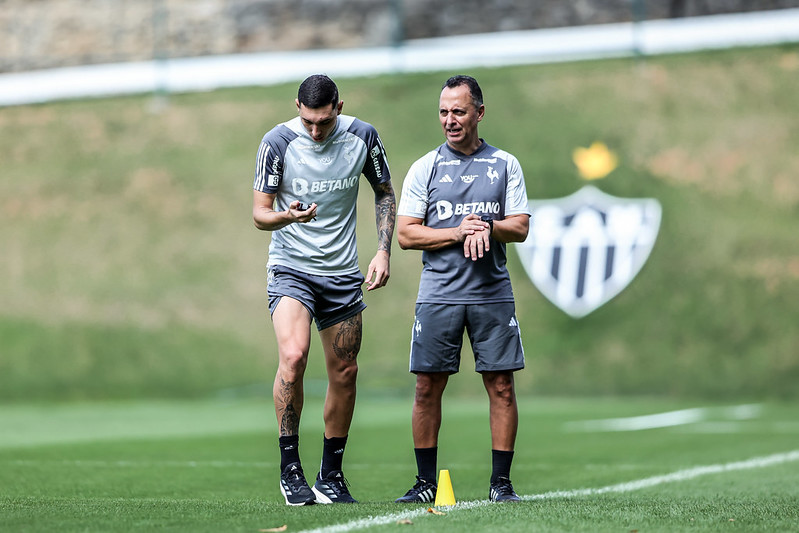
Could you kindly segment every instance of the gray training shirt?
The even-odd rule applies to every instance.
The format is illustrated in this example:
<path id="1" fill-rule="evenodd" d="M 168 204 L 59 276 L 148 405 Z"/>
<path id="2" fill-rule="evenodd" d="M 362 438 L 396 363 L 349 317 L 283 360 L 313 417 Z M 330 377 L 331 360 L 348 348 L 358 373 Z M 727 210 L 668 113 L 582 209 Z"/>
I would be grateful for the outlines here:
<path id="1" fill-rule="evenodd" d="M 278 125 L 264 135 L 258 150 L 254 183 L 254 190 L 276 195 L 274 205 L 275 211 L 285 211 L 293 201 L 298 200 L 307 206 L 314 202 L 318 204 L 316 219 L 306 223 L 294 223 L 272 232 L 268 265 L 282 265 L 313 275 L 343 275 L 359 271 L 356 238 L 356 209 L 360 175 L 364 174 L 373 186 L 390 181 L 390 173 L 384 148 L 374 127 L 352 116 L 338 115 L 336 127 L 322 144 L 314 142 L 303 126 L 299 117 Z"/>
<path id="2" fill-rule="evenodd" d="M 412 165 L 405 179 L 397 214 L 422 219 L 425 225 L 434 228 L 449 228 L 458 226 L 467 214 L 487 215 L 497 221 L 511 215 L 530 214 L 524 178 L 519 162 L 513 155 L 489 145 L 484 140 L 479 149 L 469 156 L 453 150 L 445 143 L 422 157 Z M 506 245 L 492 239 L 489 252 L 477 261 L 464 257 L 462 243 L 433 251 L 422 251 L 423 266 L 417 299 L 417 303 L 465 304 L 513 301 L 512 289 L 506 266 Z"/>

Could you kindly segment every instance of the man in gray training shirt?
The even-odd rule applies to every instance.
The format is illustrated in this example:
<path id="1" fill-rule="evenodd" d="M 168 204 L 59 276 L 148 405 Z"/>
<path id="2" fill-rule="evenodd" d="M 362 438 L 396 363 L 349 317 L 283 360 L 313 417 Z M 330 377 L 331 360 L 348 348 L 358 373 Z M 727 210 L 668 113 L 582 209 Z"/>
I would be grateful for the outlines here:
<path id="1" fill-rule="evenodd" d="M 342 472 L 343 455 L 355 405 L 357 361 L 362 335 L 363 295 L 361 285 L 366 281 L 368 291 L 383 287 L 389 279 L 390 254 L 396 207 L 385 150 L 374 126 L 343 114 L 336 84 L 325 75 L 312 75 L 301 84 L 295 102 L 299 116 L 276 126 L 263 136 L 257 155 L 254 183 L 253 217 L 256 228 L 272 232 L 267 270 L 269 306 L 278 346 L 278 367 L 272 392 L 278 424 L 281 461 L 280 489 L 288 505 L 307 505 L 315 503 L 355 503 Z M 303 380 L 310 344 L 310 323 L 315 320 L 323 346 L 329 382 L 324 407 L 324 432 L 321 468 L 312 489 L 306 481 L 298 450 L 300 417 L 303 405 Z M 365 176 L 374 191 L 377 229 L 377 253 L 368 265 L 366 280 L 360 271 L 356 243 L 356 206 L 361 173 Z"/>
<path id="2" fill-rule="evenodd" d="M 468 333 L 475 359 L 475 370 L 480 373 L 489 398 L 492 445 L 492 473 L 489 485 L 489 498 L 493 501 L 519 501 L 509 478 L 518 422 L 513 372 L 524 367 L 524 356 L 511 285 L 506 266 L 505 242 L 524 242 L 528 233 L 530 213 L 523 174 L 518 161 L 513 155 L 489 145 L 478 134 L 478 124 L 485 115 L 482 92 L 476 80 L 468 76 L 453 76 L 443 85 L 439 102 L 439 116 L 446 142 L 422 157 L 411 166 L 403 185 L 397 220 L 398 241 L 402 249 L 421 249 L 423 265 L 416 305 L 411 344 L 410 369 L 417 377 L 412 416 L 412 430 L 418 473 L 415 485 L 397 503 L 417 503 L 434 501 L 437 488 L 436 481 L 438 434 L 442 422 L 441 401 L 450 374 L 458 373 L 464 329 Z"/>

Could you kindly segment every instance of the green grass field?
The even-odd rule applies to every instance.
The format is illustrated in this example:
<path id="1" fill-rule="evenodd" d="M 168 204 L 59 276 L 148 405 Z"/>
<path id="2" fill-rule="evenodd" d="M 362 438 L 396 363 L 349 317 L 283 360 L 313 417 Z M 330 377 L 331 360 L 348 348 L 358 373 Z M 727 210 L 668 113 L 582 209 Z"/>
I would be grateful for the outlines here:
<path id="1" fill-rule="evenodd" d="M 391 502 L 409 488 L 415 474 L 409 424 L 410 399 L 360 398 L 345 460 L 345 471 L 359 505 L 287 508 L 277 487 L 276 427 L 268 400 L 181 402 L 139 401 L 48 406 L 22 405 L 0 408 L 0 530 L 35 532 L 68 531 L 257 531 L 287 525 L 287 531 L 561 531 L 565 532 L 632 531 L 799 531 L 799 445 L 799 408 L 777 403 L 746 405 L 698 404 L 642 398 L 577 400 L 525 398 L 519 406 L 522 420 L 512 476 L 523 503 L 496 505 L 487 502 L 490 459 L 486 401 L 446 399 L 438 467 L 450 470 L 457 506 L 437 509 L 445 515 L 428 513 L 428 506 L 401 506 Z M 307 403 L 302 431 L 301 451 L 306 472 L 315 473 L 321 452 L 320 403 L 315 399 Z M 677 424 L 660 428 L 614 431 L 602 425 L 619 417 L 623 422 Z M 669 422 L 651 415 L 668 413 Z"/>
<path id="2" fill-rule="evenodd" d="M 601 140 L 619 155 L 620 166 L 595 185 L 612 196 L 657 198 L 664 208 L 661 229 L 650 259 L 628 288 L 601 308 L 577 321 L 550 304 L 528 280 L 512 247 L 507 255 L 528 366 L 516 376 L 522 416 L 512 480 L 525 502 L 510 506 L 487 505 L 490 450 L 485 393 L 464 352 L 464 366 L 448 387 L 439 466 L 450 470 L 458 505 L 441 515 L 393 504 L 415 479 L 409 419 L 414 381 L 407 371 L 408 343 L 421 264 L 419 253 L 394 248 L 389 286 L 366 295 L 358 403 L 344 468 L 360 505 L 291 509 L 283 505 L 277 483 L 277 440 L 270 393 L 277 358 L 264 287 L 269 236 L 251 226 L 251 188 L 256 148 L 265 130 L 292 116 L 296 84 L 169 96 L 168 105 L 154 113 L 152 95 L 0 108 L 0 532 L 231 531 L 254 532 L 287 526 L 286 531 L 612 531 L 798 531 L 799 335 L 795 320 L 799 291 L 799 98 L 799 45 L 657 57 L 471 70 L 483 87 L 487 109 L 480 136 L 520 158 L 531 199 L 566 197 L 584 185 L 571 160 L 572 150 Z M 452 72 L 339 80 L 346 111 L 375 124 L 386 146 L 397 192 L 412 161 L 443 141 L 435 112 L 440 85 Z M 321 454 L 321 406 L 326 378 L 318 338 L 314 335 L 307 374 L 301 450 L 306 471 L 313 476 Z M 371 193 L 364 184 L 360 197 L 359 244 L 362 266 L 370 259 L 376 243 Z M 674 426 L 622 431 L 627 424 L 655 422 Z"/>

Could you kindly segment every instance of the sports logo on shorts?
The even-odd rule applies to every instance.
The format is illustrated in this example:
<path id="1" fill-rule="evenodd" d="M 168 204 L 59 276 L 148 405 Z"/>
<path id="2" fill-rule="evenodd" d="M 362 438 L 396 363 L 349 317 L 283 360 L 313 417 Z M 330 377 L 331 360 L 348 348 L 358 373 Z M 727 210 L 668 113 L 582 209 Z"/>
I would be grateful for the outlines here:
<path id="1" fill-rule="evenodd" d="M 620 293 L 638 273 L 646 261 L 655 243 L 661 219 L 661 205 L 656 199 L 630 199 L 613 197 L 592 186 L 586 186 L 570 196 L 551 200 L 529 200 L 532 215 L 529 235 L 526 241 L 515 245 L 522 263 L 529 277 L 542 294 L 563 311 L 575 318 L 587 315 Z"/>

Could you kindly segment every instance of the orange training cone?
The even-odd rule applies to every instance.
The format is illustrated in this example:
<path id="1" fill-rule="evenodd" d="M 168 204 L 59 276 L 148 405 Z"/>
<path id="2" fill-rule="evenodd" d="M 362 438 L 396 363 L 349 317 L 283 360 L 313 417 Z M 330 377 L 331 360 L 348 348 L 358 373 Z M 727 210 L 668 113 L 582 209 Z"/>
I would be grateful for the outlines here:
<path id="1" fill-rule="evenodd" d="M 434 504 L 436 507 L 441 506 L 454 506 L 456 503 L 453 490 L 449 472 L 448 470 L 440 470 L 436 496 Z"/>

